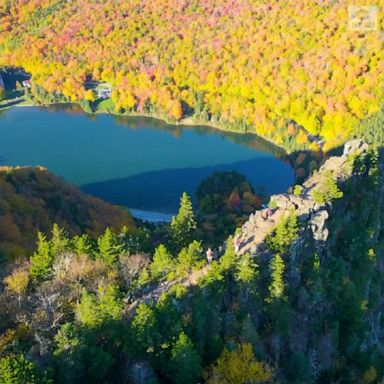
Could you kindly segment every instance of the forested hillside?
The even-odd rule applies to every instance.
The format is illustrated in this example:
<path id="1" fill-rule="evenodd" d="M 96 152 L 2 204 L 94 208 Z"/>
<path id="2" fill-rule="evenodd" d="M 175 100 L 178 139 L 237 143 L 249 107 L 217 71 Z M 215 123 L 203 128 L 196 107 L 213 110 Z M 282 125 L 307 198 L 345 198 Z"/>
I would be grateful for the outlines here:
<path id="1" fill-rule="evenodd" d="M 115 230 L 120 230 L 124 225 L 134 230 L 135 226 L 133 219 L 128 211 L 106 203 L 83 193 L 75 187 L 69 184 L 42 168 L 24 168 L 0 167 L 0 258 L 19 258 L 25 256 L 34 249 L 38 230 L 47 235 L 51 231 L 53 223 L 57 223 L 72 235 L 88 234 L 91 238 L 95 238 L 104 232 L 106 228 L 110 227 Z"/>
<path id="2" fill-rule="evenodd" d="M 0 295 L 0 383 L 174 383 L 178 384 L 315 383 L 380 383 L 383 377 L 383 257 L 383 190 L 382 169 L 377 151 L 356 140 L 346 147 L 343 156 L 330 158 L 303 186 L 296 185 L 292 193 L 273 196 L 269 207 L 253 214 L 246 223 L 208 265 L 198 235 L 190 200 L 183 194 L 179 212 L 170 225 L 168 239 L 150 254 L 132 249 L 126 232 L 117 234 L 109 229 L 92 244 L 79 237 L 73 238 L 56 225 L 48 239 L 40 235 L 36 250 L 27 262 L 16 264 L 6 277 Z"/>
<path id="3" fill-rule="evenodd" d="M 117 112 L 157 114 L 174 121 L 193 114 L 194 120 L 241 131 L 251 131 L 286 147 L 291 139 L 297 148 L 309 147 L 316 150 L 318 141 L 308 140 L 314 135 L 320 135 L 326 142 L 325 149 L 336 146 L 350 137 L 357 128 L 357 123 L 380 110 L 383 96 L 384 65 L 383 61 L 382 12 L 378 13 L 378 29 L 371 31 L 354 31 L 348 28 L 348 0 L 298 1 L 224 0 L 219 2 L 212 0 L 134 0 L 130 1 L 54 0 L 0 0 L 0 66 L 20 66 L 32 74 L 32 91 L 39 100 L 46 91 L 52 95 L 51 99 L 63 98 L 71 101 L 94 100 L 94 92 L 85 86 L 86 79 L 109 83 L 112 88 L 112 99 L 108 108 Z M 383 0 L 373 3 L 379 8 L 384 6 Z M 358 4 L 371 4 L 368 0 Z"/>

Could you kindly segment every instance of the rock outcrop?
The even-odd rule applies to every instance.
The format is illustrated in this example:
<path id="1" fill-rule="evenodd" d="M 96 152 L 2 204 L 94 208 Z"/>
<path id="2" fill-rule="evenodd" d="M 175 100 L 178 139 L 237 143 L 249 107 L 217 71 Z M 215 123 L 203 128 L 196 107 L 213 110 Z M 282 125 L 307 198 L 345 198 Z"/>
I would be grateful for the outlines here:
<path id="1" fill-rule="evenodd" d="M 313 192 L 317 186 L 321 183 L 326 173 L 330 173 L 337 183 L 341 184 L 351 177 L 353 172 L 350 163 L 351 156 L 360 155 L 367 152 L 369 148 L 367 144 L 360 140 L 353 140 L 345 144 L 344 150 L 342 156 L 329 158 L 303 185 L 298 192 L 273 195 L 270 200 L 270 207 L 251 214 L 249 219 L 242 227 L 240 233 L 236 236 L 235 241 L 238 245 L 238 253 L 241 255 L 249 252 L 252 256 L 256 256 L 259 252 L 264 250 L 265 246 L 264 242 L 267 236 L 279 222 L 283 218 L 291 212 L 294 211 L 298 217 L 300 222 L 310 230 L 315 241 L 321 243 L 327 240 L 329 233 L 327 226 L 327 221 L 329 217 L 329 212 L 332 208 L 331 203 L 324 203 L 320 204 L 316 202 L 313 196 Z"/>

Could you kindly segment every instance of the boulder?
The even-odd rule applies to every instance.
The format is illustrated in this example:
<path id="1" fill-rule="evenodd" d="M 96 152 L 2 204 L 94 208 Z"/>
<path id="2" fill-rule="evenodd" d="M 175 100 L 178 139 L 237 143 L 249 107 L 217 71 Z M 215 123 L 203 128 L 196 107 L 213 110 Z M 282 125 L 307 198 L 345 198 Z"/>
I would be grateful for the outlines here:
<path id="1" fill-rule="evenodd" d="M 311 229 L 313 234 L 313 238 L 317 241 L 326 241 L 328 237 L 329 233 L 328 229 L 326 227 L 326 221 L 329 217 L 329 215 L 327 211 L 325 209 L 314 214 L 311 219 L 310 222 Z"/>
<path id="2" fill-rule="evenodd" d="M 356 152 L 359 153 L 363 153 L 367 151 L 369 147 L 368 144 L 363 141 L 359 139 L 354 139 L 356 140 L 352 140 L 346 143 L 344 146 L 343 156 L 348 156 L 348 155 Z"/>

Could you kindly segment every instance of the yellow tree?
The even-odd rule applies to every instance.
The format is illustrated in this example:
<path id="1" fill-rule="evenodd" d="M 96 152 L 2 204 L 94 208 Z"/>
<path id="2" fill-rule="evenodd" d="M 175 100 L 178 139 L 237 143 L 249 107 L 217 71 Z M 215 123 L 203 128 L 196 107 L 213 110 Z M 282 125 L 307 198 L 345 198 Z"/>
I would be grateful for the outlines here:
<path id="1" fill-rule="evenodd" d="M 226 347 L 214 365 L 210 367 L 206 373 L 207 381 L 208 384 L 235 384 L 258 383 L 264 383 L 270 381 L 272 378 L 272 370 L 265 364 L 256 360 L 250 343 L 244 343 L 239 345 L 237 349 L 233 351 L 229 351 Z"/>
<path id="2" fill-rule="evenodd" d="M 171 113 L 172 117 L 176 119 L 176 120 L 180 120 L 183 116 L 183 111 L 182 106 L 180 102 L 181 101 L 176 100 L 172 102 Z"/>
<path id="3" fill-rule="evenodd" d="M 85 92 L 84 99 L 91 102 L 95 101 L 95 94 L 93 90 L 90 89 Z"/>
<path id="4" fill-rule="evenodd" d="M 7 276 L 4 280 L 8 291 L 17 296 L 18 301 L 20 306 L 22 296 L 26 292 L 29 282 L 30 278 L 28 270 L 21 267 L 14 270 L 11 275 Z"/>

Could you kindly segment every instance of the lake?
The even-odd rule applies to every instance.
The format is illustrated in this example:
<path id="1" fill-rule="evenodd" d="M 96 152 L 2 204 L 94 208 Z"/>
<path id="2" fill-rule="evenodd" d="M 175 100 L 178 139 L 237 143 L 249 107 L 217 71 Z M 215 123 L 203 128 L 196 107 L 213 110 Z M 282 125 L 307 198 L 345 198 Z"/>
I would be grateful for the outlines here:
<path id="1" fill-rule="evenodd" d="M 197 186 L 205 177 L 216 171 L 235 170 L 245 175 L 252 184 L 255 190 L 269 194 L 283 192 L 294 182 L 294 174 L 288 163 L 281 160 L 283 154 L 279 149 L 252 135 L 246 135 L 225 133 L 206 127 L 171 126 L 159 120 L 150 118 L 103 115 L 92 116 L 84 113 L 76 106 L 57 106 L 48 108 L 30 107 L 13 108 L 0 113 L 0 165 L 41 165 L 46 167 L 52 172 L 77 185 L 85 192 L 101 198 L 109 202 L 131 208 L 135 216 L 154 220 L 165 219 L 177 211 L 180 196 L 184 190 L 193 197 Z"/>

